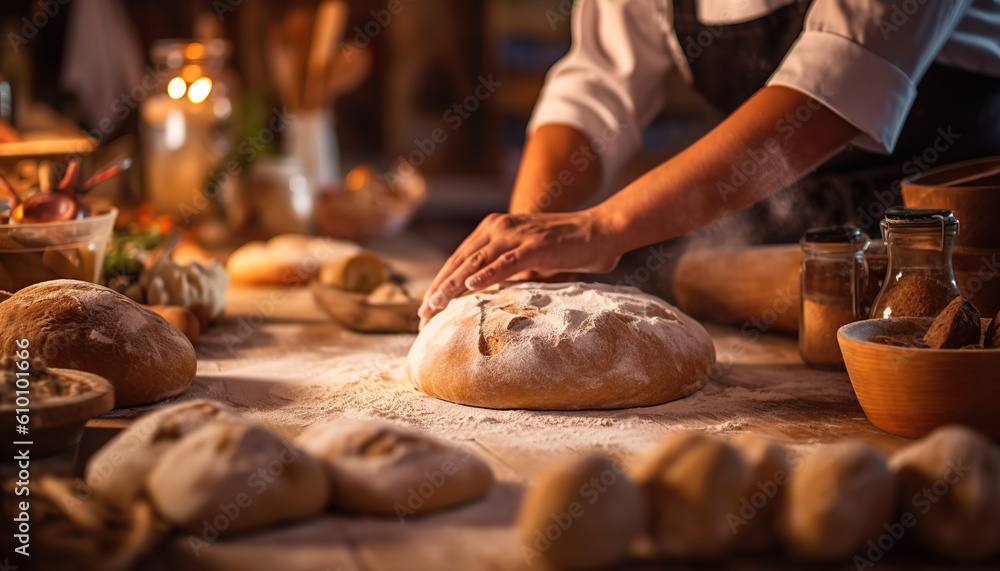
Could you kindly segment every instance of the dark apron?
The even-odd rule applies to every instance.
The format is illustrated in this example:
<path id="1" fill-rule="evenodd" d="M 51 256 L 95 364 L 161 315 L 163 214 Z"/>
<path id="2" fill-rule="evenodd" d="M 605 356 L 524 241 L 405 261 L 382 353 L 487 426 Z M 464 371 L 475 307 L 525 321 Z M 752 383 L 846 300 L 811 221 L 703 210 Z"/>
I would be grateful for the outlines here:
<path id="1" fill-rule="evenodd" d="M 892 155 L 887 156 L 849 148 L 794 186 L 722 223 L 722 227 L 708 229 L 709 235 L 727 236 L 726 225 L 743 230 L 750 224 L 751 232 L 738 232 L 752 243 L 797 242 L 806 227 L 828 224 L 856 224 L 876 238 L 879 218 L 886 207 L 901 203 L 897 182 L 915 171 L 987 155 L 1000 155 L 1000 79 L 933 64 L 918 85 L 918 93 Z M 810 0 L 798 0 L 750 22 L 709 27 L 697 21 L 694 0 L 674 0 L 674 25 L 678 39 L 687 56 L 693 79 L 693 87 L 718 110 L 728 115 L 764 85 L 801 32 Z M 894 204 L 885 204 L 886 190 L 893 191 Z"/>

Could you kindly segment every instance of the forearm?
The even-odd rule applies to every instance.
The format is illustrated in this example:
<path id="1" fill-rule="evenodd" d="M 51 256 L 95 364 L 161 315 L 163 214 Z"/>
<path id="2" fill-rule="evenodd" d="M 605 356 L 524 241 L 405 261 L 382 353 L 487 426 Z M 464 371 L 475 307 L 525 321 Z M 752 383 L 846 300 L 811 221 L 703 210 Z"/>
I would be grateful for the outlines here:
<path id="1" fill-rule="evenodd" d="M 595 208 L 596 214 L 605 220 L 618 250 L 623 252 L 682 235 L 755 203 L 791 184 L 841 150 L 857 133 L 856 129 L 831 111 L 799 92 L 783 87 L 765 87 L 708 134 L 679 154 L 641 177 L 617 194 Z"/>
<path id="2" fill-rule="evenodd" d="M 602 171 L 599 156 L 593 152 L 586 136 L 575 128 L 565 125 L 541 125 L 527 141 L 508 210 L 515 214 L 543 212 L 561 212 L 578 210 L 588 203 L 595 201 L 601 189 Z"/>

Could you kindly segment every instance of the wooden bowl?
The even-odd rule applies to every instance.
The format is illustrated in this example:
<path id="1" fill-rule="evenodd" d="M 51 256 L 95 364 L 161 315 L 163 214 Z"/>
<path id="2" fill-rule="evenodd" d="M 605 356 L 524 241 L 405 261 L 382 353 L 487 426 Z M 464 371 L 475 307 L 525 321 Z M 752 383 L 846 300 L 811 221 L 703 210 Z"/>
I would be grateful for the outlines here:
<path id="1" fill-rule="evenodd" d="M 41 401 L 32 400 L 28 408 L 29 412 L 28 435 L 20 436 L 15 433 L 16 423 L 15 405 L 0 405 L 0 430 L 6 436 L 0 448 L 4 454 L 5 461 L 9 461 L 15 450 L 28 449 L 32 457 L 51 455 L 78 444 L 87 421 L 114 409 L 114 389 L 110 382 L 98 375 L 81 371 L 49 367 L 48 373 L 62 376 L 87 385 L 88 390 L 78 395 Z M 31 446 L 13 445 L 13 441 L 31 441 Z"/>
<path id="2" fill-rule="evenodd" d="M 400 303 L 370 303 L 365 294 L 350 292 L 323 285 L 314 280 L 310 285 L 315 301 L 337 322 L 354 331 L 380 333 L 417 332 L 420 320 L 417 314 L 420 306 L 420 301 Z"/>
<path id="3" fill-rule="evenodd" d="M 989 157 L 949 165 L 928 171 L 902 181 L 901 186 L 902 195 L 905 206 L 913 208 L 952 209 L 960 224 L 960 230 L 956 240 L 956 248 L 1000 249 L 1000 226 L 996 221 L 996 212 L 1000 211 L 1000 173 L 988 174 L 1000 168 L 1000 157 Z M 986 175 L 955 186 L 953 182 L 973 177 L 979 174 Z"/>
<path id="4" fill-rule="evenodd" d="M 838 339 L 852 384 L 864 412 L 874 425 L 888 432 L 914 438 L 920 437 L 941 425 L 959 423 L 978 429 L 993 438 L 1000 438 L 1000 416 L 995 412 L 1000 400 L 1000 349 L 958 350 L 905 348 L 870 342 L 868 338 L 878 335 L 906 335 L 925 331 L 934 319 L 928 318 L 867 319 L 843 326 L 838 332 Z"/>

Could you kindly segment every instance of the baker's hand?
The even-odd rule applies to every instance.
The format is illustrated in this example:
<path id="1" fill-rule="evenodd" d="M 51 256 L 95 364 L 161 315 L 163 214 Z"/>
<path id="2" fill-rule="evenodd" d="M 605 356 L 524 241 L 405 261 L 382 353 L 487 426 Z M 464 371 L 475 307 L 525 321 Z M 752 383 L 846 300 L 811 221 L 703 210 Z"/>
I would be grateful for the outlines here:
<path id="1" fill-rule="evenodd" d="M 429 319 L 446 307 L 449 301 L 468 291 L 479 290 L 521 274 L 548 277 L 564 272 L 604 273 L 613 270 L 622 254 L 617 249 L 608 226 L 592 209 L 579 212 L 522 214 L 490 214 L 449 258 L 425 295 L 419 314 L 422 319 Z"/>

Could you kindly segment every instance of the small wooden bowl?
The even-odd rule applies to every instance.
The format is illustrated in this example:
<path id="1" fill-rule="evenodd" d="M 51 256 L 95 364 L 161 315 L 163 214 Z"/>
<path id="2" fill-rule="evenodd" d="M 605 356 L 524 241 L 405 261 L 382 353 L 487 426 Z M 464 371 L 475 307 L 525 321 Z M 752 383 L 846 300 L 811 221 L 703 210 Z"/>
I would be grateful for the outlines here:
<path id="1" fill-rule="evenodd" d="M 87 421 L 114 409 L 114 389 L 110 382 L 98 375 L 81 371 L 49 367 L 48 373 L 62 376 L 87 385 L 89 389 L 81 394 L 63 398 L 38 401 L 33 399 L 28 406 L 29 412 L 28 434 L 22 436 L 15 433 L 16 421 L 15 405 L 0 406 L 0 430 L 5 436 L 0 448 L 3 452 L 5 461 L 10 461 L 15 450 L 30 450 L 31 457 L 51 455 L 78 444 Z M 13 441 L 31 441 L 31 445 L 14 445 Z"/>
<path id="2" fill-rule="evenodd" d="M 387 303 L 370 303 L 365 294 L 350 292 L 323 285 L 314 280 L 310 285 L 315 301 L 336 321 L 354 331 L 380 333 L 417 332 L 420 320 L 417 314 L 421 302 Z"/>
<path id="3" fill-rule="evenodd" d="M 874 425 L 888 432 L 914 438 L 920 437 L 941 425 L 959 423 L 978 429 L 995 439 L 1000 437 L 1000 416 L 995 412 L 1000 401 L 1000 349 L 949 350 L 945 349 L 921 349 L 891 346 L 867 341 L 870 337 L 880 335 L 906 335 L 925 331 L 934 319 L 928 318 L 867 319 L 843 326 L 838 330 L 838 339 L 852 384 L 864 412 Z"/>

